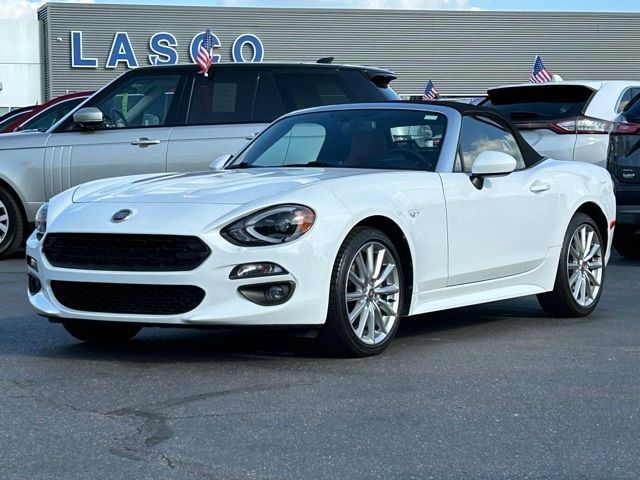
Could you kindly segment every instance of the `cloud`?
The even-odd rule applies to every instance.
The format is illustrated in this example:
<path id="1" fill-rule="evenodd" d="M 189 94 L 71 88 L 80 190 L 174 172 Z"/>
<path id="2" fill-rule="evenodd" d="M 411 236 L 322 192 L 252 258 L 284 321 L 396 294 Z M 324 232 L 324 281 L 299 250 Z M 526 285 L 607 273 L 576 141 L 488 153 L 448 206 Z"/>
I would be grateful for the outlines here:
<path id="1" fill-rule="evenodd" d="M 36 19 L 36 10 L 47 1 L 45 0 L 0 0 L 0 20 Z M 93 3 L 94 0 L 61 0 L 79 3 Z"/>

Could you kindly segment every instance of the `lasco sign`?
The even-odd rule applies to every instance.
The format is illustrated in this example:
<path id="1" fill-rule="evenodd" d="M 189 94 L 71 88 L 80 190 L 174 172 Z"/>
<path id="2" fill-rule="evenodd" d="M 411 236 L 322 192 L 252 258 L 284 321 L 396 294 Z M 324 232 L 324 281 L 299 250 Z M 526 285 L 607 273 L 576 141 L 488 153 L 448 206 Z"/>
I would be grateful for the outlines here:
<path id="1" fill-rule="evenodd" d="M 168 32 L 157 32 L 150 37 L 148 47 L 150 52 L 147 56 L 148 63 L 152 65 L 170 65 L 179 63 L 178 43 L 174 35 Z M 115 32 L 105 66 L 108 69 L 113 69 L 122 63 L 129 68 L 139 67 L 139 62 L 127 32 Z M 231 50 L 231 57 L 234 62 L 242 63 L 249 62 L 262 62 L 264 55 L 264 48 L 260 39 L 255 34 L 242 34 L 234 40 Z M 71 63 L 71 68 L 87 68 L 94 69 L 98 68 L 98 58 L 85 56 L 83 52 L 83 31 L 70 31 Z M 206 33 L 201 31 L 191 39 L 189 51 L 191 62 L 195 62 L 199 47 Z M 249 46 L 252 54 L 250 58 L 246 58 L 243 54 L 244 46 Z M 214 34 L 214 48 L 219 49 L 222 45 L 218 37 Z M 213 54 L 213 63 L 220 62 L 221 58 L 219 54 Z"/>

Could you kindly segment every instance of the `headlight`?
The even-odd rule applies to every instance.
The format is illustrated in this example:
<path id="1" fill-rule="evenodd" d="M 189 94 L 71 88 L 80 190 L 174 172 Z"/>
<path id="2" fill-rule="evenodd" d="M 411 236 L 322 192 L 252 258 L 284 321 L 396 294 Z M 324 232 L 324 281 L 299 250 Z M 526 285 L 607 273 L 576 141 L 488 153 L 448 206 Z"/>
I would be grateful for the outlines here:
<path id="1" fill-rule="evenodd" d="M 315 220 L 315 212 L 309 208 L 301 205 L 281 205 L 262 210 L 246 217 L 224 228 L 221 233 L 224 238 L 236 245 L 249 246 L 259 246 L 280 244 L 294 240 L 300 237 L 310 230 Z"/>
<path id="2" fill-rule="evenodd" d="M 44 234 L 46 232 L 47 224 L 47 220 L 48 210 L 49 204 L 45 202 L 39 209 L 36 214 L 35 221 L 35 227 L 37 231 Z"/>

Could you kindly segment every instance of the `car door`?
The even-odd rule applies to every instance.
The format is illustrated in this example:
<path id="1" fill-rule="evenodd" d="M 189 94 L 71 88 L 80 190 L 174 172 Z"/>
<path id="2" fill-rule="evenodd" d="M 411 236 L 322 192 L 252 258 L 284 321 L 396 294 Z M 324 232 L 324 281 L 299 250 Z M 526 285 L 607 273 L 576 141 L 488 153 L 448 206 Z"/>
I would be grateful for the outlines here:
<path id="1" fill-rule="evenodd" d="M 527 168 L 521 151 L 509 127 L 497 119 L 479 116 L 463 116 L 458 155 L 454 172 L 441 174 L 446 200 L 447 212 L 449 255 L 449 286 L 491 280 L 521 274 L 540 266 L 545 259 L 550 245 L 548 238 L 548 224 L 553 219 L 558 207 L 558 188 L 552 176 L 539 164 Z M 517 166 L 515 171 L 507 175 L 486 177 L 482 189 L 476 188 L 470 180 L 471 165 L 481 151 L 498 151 L 506 153 L 516 158 Z"/>
<path id="2" fill-rule="evenodd" d="M 229 153 L 234 154 L 266 127 L 270 122 L 285 112 L 270 72 L 256 68 L 238 67 L 214 68 L 206 77 L 201 74 L 193 73 L 190 78 L 190 100 L 181 125 L 177 126 L 171 134 L 168 150 L 168 171 L 190 171 L 207 169 L 211 162 L 218 157 Z"/>
<path id="3" fill-rule="evenodd" d="M 70 118 L 51 135 L 45 154 L 44 172 L 45 178 L 45 191 L 47 198 L 74 185 L 97 179 L 135 174 L 162 172 L 166 171 L 167 146 L 177 106 L 176 92 L 180 91 L 183 74 L 175 70 L 166 70 L 162 72 L 141 70 L 127 74 L 90 100 L 83 107 L 97 107 L 104 115 L 104 125 L 92 130 L 78 128 Z"/>

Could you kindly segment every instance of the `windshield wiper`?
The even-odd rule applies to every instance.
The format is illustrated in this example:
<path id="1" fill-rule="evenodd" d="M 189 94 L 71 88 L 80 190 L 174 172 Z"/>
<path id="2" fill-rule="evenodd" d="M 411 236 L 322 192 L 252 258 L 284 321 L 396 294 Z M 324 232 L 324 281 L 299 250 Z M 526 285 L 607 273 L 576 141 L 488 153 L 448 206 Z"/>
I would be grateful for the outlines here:
<path id="1" fill-rule="evenodd" d="M 322 167 L 331 168 L 336 167 L 336 165 L 327 163 L 326 162 L 322 162 L 312 161 L 314 162 L 295 164 L 288 164 L 282 165 L 283 168 L 292 167 Z"/>

